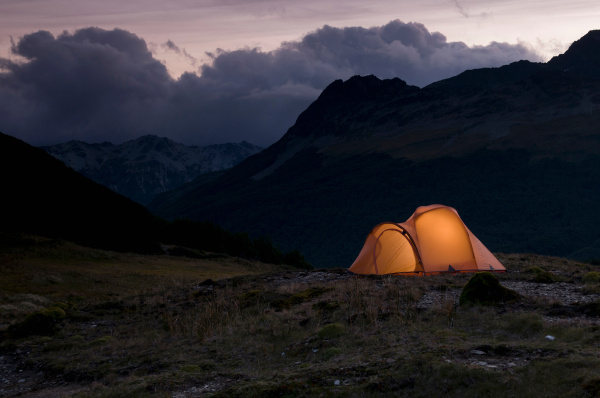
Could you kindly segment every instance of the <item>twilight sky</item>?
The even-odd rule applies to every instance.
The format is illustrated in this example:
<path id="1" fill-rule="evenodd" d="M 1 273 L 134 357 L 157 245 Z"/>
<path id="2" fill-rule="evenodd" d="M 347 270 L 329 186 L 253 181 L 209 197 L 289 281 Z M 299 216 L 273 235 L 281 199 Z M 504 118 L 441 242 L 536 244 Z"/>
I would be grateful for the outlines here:
<path id="1" fill-rule="evenodd" d="M 385 0 L 381 1 L 265 0 L 102 0 L 0 0 L 0 131 L 35 145 L 53 144 L 74 139 L 90 142 L 109 141 L 119 143 L 147 134 L 165 136 L 187 144 L 201 145 L 246 140 L 265 147 L 281 137 L 299 115 L 332 80 L 371 73 L 381 78 L 397 77 L 420 87 L 472 68 L 499 66 L 521 59 L 544 61 L 565 51 L 571 43 L 593 29 L 600 28 L 600 3 L 595 0 Z"/>

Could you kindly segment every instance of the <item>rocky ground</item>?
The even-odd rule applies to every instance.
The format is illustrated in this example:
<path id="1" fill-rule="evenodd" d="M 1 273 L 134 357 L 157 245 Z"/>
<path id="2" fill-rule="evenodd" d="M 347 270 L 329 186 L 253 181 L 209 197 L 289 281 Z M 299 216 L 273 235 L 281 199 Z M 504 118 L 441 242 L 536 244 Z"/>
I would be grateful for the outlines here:
<path id="1" fill-rule="evenodd" d="M 56 397 L 69 396 L 89 390 L 91 384 L 78 382 L 62 375 L 50 374 L 44 369 L 29 364 L 27 359 L 29 353 L 25 350 L 9 344 L 0 351 L 0 397 Z M 544 323 L 563 323 L 585 325 L 600 325 L 600 319 L 575 310 L 580 304 L 598 302 L 600 295 L 586 291 L 584 284 L 569 282 L 541 283 L 515 279 L 503 279 L 502 285 L 517 292 L 530 301 L 543 301 L 547 307 L 551 306 L 555 311 L 545 311 L 543 315 Z M 448 363 L 454 363 L 491 370 L 511 372 L 513 368 L 523 366 L 533 360 L 543 358 L 546 354 L 545 350 L 523 351 L 515 350 L 497 355 L 495 347 L 483 345 L 474 349 L 469 349 L 443 358 Z M 318 270 L 302 272 L 284 272 L 243 279 L 247 285 L 268 286 L 275 290 L 284 286 L 294 286 L 298 291 L 315 285 L 329 286 L 356 278 L 364 278 L 350 273 L 344 270 Z M 415 305 L 420 310 L 425 310 L 441 303 L 447 303 L 448 307 L 456 309 L 461 291 L 460 286 L 469 278 L 465 276 L 457 276 L 459 283 L 449 289 L 427 288 Z M 222 390 L 232 382 L 227 375 L 217 375 L 209 381 L 174 391 L 172 396 L 180 398 L 210 395 Z M 235 278 L 230 281 L 208 282 L 190 288 L 197 294 L 206 295 L 228 283 L 236 283 Z M 352 383 L 351 379 L 335 380 L 341 385 Z M 384 283 L 382 279 L 371 278 L 372 283 L 376 285 Z M 554 336 L 548 335 L 544 339 L 553 340 Z M 96 326 L 91 322 L 88 326 L 92 328 Z"/>

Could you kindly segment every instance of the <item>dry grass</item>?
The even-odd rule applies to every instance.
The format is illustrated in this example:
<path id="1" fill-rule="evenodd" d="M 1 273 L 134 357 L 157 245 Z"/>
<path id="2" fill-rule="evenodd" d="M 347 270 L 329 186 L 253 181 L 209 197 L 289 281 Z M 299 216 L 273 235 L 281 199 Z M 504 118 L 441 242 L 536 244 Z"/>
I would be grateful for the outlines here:
<path id="1" fill-rule="evenodd" d="M 187 286 L 209 279 L 217 280 L 241 275 L 258 274 L 281 269 L 283 267 L 226 256 L 216 259 L 192 259 L 183 257 L 157 256 L 110 252 L 80 247 L 68 242 L 32 237 L 28 238 L 34 242 L 11 248 L 3 248 L 0 252 L 0 272 L 2 276 L 1 284 L 3 295 L 15 295 L 34 291 L 39 295 L 63 300 L 67 296 L 81 298 L 87 301 L 95 299 L 104 300 L 154 292 L 171 286 Z"/>
<path id="2" fill-rule="evenodd" d="M 0 353 L 33 375 L 44 373 L 39 385 L 49 390 L 52 380 L 72 386 L 73 397 L 211 396 L 226 397 L 301 396 L 368 397 L 372 396 L 527 397 L 551 396 L 594 397 L 600 392 L 599 366 L 600 328 L 597 316 L 564 317 L 566 311 L 579 311 L 578 307 L 528 297 L 512 305 L 458 307 L 455 298 L 471 275 L 438 276 L 418 278 L 394 277 L 351 277 L 339 272 L 304 272 L 284 271 L 257 276 L 263 266 L 226 258 L 214 262 L 98 252 L 84 250 L 68 255 L 3 254 L 2 309 L 6 320 L 17 321 L 28 310 L 64 301 L 69 309 L 56 335 L 5 339 L 0 345 Z M 534 275 L 522 271 L 535 266 L 583 288 L 593 286 L 582 279 L 596 267 L 567 260 L 527 255 L 501 255 L 501 260 L 511 272 L 499 276 L 502 283 L 512 281 L 533 281 Z M 218 281 L 211 285 L 196 285 L 208 278 Z M 563 315 L 550 315 L 559 309 Z"/>

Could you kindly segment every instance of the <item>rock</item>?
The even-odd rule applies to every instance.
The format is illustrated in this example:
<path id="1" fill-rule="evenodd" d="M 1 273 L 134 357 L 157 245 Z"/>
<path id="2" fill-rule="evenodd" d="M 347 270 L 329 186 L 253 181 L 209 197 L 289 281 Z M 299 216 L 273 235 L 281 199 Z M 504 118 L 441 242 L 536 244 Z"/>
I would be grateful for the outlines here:
<path id="1" fill-rule="evenodd" d="M 474 274 L 464 287 L 461 293 L 459 300 L 460 305 L 471 304 L 491 305 L 503 302 L 518 300 L 521 297 L 518 293 L 501 285 L 497 277 L 489 272 L 480 272 L 475 274 Z"/>

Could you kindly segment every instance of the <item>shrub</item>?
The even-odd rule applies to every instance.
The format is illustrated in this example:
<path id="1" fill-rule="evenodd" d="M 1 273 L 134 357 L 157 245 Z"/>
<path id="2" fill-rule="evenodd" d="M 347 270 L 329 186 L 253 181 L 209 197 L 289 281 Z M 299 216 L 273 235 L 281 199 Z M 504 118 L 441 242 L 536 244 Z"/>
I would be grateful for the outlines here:
<path id="1" fill-rule="evenodd" d="M 323 339 L 332 339 L 340 337 L 344 332 L 344 326 L 339 323 L 332 323 L 327 325 L 326 325 L 319 330 L 318 332 L 318 336 Z"/>
<path id="2" fill-rule="evenodd" d="M 597 301 L 581 304 L 579 310 L 584 314 L 591 317 L 600 317 L 600 300 L 595 300 Z"/>
<path id="3" fill-rule="evenodd" d="M 275 300 L 271 304 L 272 307 L 278 310 L 291 308 L 293 306 L 298 305 L 305 302 L 317 297 L 331 290 L 331 288 L 317 287 L 313 287 L 300 292 L 298 292 L 284 299 Z"/>
<path id="4" fill-rule="evenodd" d="M 57 302 L 55 303 L 54 303 L 53 307 L 57 307 L 62 309 L 66 311 L 67 310 L 69 309 L 69 305 L 65 303 L 61 302 Z"/>
<path id="5" fill-rule="evenodd" d="M 333 357 L 342 353 L 342 349 L 338 347 L 330 347 L 323 352 L 323 358 L 326 360 L 333 358 Z"/>
<path id="6" fill-rule="evenodd" d="M 112 337 L 110 336 L 104 336 L 99 338 L 98 338 L 89 342 L 89 345 L 92 346 L 97 346 L 104 345 L 108 343 L 112 340 Z"/>
<path id="7" fill-rule="evenodd" d="M 487 305 L 516 300 L 520 297 L 518 293 L 501 285 L 497 277 L 489 272 L 480 272 L 475 274 L 474 274 L 464 287 L 461 293 L 459 300 L 461 305 L 468 304 L 478 304 Z"/>
<path id="8" fill-rule="evenodd" d="M 290 252 L 283 255 L 283 263 L 289 265 L 299 268 L 304 269 L 313 269 L 312 265 L 309 264 L 298 250 L 294 250 Z"/>
<path id="9" fill-rule="evenodd" d="M 539 283 L 552 283 L 556 282 L 556 278 L 554 274 L 539 267 L 533 266 L 535 267 L 529 267 L 522 272 L 527 273 L 534 274 L 534 278 L 533 281 Z"/>
<path id="10" fill-rule="evenodd" d="M 17 338 L 35 335 L 48 336 L 53 335 L 57 330 L 57 322 L 66 317 L 66 313 L 62 308 L 56 307 L 50 307 L 28 314 L 23 321 L 9 328 L 9 332 L 12 336 Z"/>
<path id="11" fill-rule="evenodd" d="M 592 271 L 594 272 L 588 272 L 583 278 L 583 282 L 587 284 L 596 284 L 600 283 L 600 272 Z"/>
<path id="12" fill-rule="evenodd" d="M 163 240 L 177 246 L 169 249 L 169 254 L 175 256 L 183 256 L 195 258 L 204 258 L 211 257 L 203 251 L 229 254 L 230 255 L 248 259 L 254 259 L 262 262 L 274 264 L 287 264 L 298 268 L 309 269 L 313 268 L 297 250 L 284 254 L 272 244 L 270 237 L 266 236 L 251 239 L 247 233 L 231 232 L 209 221 L 200 222 L 183 219 L 179 219 L 165 224 Z"/>
<path id="13" fill-rule="evenodd" d="M 194 364 L 187 364 L 181 366 L 180 369 L 181 370 L 188 373 L 197 373 L 202 372 L 203 369 L 199 366 Z"/>
<path id="14" fill-rule="evenodd" d="M 312 305 L 312 308 L 318 311 L 329 312 L 331 312 L 341 307 L 339 302 L 334 300 L 335 301 L 320 301 L 317 303 Z"/>

